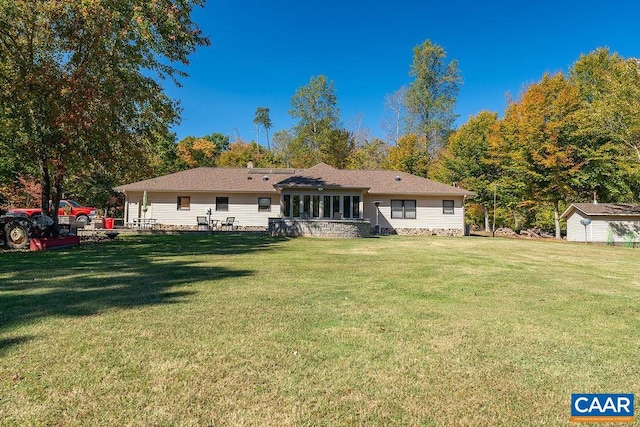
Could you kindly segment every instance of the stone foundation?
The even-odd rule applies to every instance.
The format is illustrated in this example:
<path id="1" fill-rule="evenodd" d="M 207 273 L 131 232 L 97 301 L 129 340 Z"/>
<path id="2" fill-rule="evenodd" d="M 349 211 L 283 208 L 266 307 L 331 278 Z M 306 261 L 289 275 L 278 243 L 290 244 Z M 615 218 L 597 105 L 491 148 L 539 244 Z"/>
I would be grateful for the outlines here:
<path id="1" fill-rule="evenodd" d="M 424 228 L 400 228 L 396 229 L 390 228 L 381 228 L 381 234 L 385 235 L 423 235 L 432 236 L 455 237 L 460 237 L 464 236 L 464 230 L 460 229 L 450 229 L 436 228 L 432 229 Z"/>
<path id="2" fill-rule="evenodd" d="M 309 220 L 278 218 L 269 218 L 268 232 L 273 236 L 286 237 L 295 237 L 299 236 L 314 237 L 348 238 L 369 237 L 371 232 L 371 223 L 367 220 Z"/>

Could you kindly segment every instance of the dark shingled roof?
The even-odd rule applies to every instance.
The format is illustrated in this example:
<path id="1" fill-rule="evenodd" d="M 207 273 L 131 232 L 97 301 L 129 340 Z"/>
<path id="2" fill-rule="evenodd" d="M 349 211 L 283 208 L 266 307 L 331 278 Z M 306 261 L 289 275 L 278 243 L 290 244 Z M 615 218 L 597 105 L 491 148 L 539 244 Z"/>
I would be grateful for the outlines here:
<path id="1" fill-rule="evenodd" d="M 579 210 L 583 215 L 590 216 L 640 216 L 640 205 L 634 204 L 598 203 L 600 204 L 586 203 L 574 203 L 568 207 L 562 215 L 561 218 L 565 218 L 569 216 L 573 210 Z"/>
<path id="2" fill-rule="evenodd" d="M 275 188 L 298 188 L 357 189 L 366 190 L 370 194 L 420 194 L 454 196 L 474 196 L 473 192 L 420 177 L 403 172 L 388 170 L 338 170 L 324 163 L 320 163 L 308 169 L 302 170 L 287 169 L 211 168 L 204 167 L 176 173 L 117 187 L 116 191 L 209 191 L 232 192 L 276 192 Z"/>

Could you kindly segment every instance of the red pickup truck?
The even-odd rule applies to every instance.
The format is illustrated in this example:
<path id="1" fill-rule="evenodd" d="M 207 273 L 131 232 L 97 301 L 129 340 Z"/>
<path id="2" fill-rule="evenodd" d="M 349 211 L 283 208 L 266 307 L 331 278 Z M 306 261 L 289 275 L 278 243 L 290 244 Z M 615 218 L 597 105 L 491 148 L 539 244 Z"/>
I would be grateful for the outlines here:
<path id="1" fill-rule="evenodd" d="M 58 212 L 58 215 L 69 215 L 74 216 L 76 221 L 83 222 L 85 224 L 89 224 L 92 218 L 95 218 L 97 211 L 95 207 L 85 207 L 72 200 L 61 200 Z M 15 208 L 8 211 L 12 213 L 24 213 L 30 217 L 41 213 L 42 212 L 40 208 Z M 68 214 L 64 211 L 68 211 Z"/>

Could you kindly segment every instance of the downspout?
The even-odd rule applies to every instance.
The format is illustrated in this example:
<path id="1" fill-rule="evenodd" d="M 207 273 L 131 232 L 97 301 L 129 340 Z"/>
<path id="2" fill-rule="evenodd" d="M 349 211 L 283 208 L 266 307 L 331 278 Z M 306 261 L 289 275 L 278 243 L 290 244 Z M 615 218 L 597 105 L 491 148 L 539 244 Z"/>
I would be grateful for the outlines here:
<path id="1" fill-rule="evenodd" d="M 125 196 L 124 209 L 124 221 L 125 225 L 129 223 L 129 202 L 128 195 L 125 190 L 123 192 Z"/>

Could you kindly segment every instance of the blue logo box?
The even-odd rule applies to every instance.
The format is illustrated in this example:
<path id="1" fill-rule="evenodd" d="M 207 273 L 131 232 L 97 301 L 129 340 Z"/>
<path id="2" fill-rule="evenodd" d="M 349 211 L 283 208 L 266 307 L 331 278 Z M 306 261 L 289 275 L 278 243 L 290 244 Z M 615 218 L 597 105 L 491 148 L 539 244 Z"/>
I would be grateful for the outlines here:
<path id="1" fill-rule="evenodd" d="M 634 394 L 576 394 L 571 394 L 571 421 L 578 422 L 634 422 Z"/>

